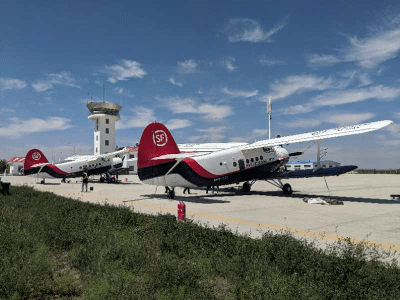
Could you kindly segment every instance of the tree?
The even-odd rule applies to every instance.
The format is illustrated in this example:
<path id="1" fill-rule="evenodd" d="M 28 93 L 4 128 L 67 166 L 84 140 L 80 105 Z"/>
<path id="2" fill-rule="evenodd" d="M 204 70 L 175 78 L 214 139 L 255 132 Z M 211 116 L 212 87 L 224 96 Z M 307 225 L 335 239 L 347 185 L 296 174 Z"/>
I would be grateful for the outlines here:
<path id="1" fill-rule="evenodd" d="M 7 160 L 5 159 L 0 159 L 0 173 L 5 173 L 3 172 L 7 169 L 8 163 L 7 165 Z"/>

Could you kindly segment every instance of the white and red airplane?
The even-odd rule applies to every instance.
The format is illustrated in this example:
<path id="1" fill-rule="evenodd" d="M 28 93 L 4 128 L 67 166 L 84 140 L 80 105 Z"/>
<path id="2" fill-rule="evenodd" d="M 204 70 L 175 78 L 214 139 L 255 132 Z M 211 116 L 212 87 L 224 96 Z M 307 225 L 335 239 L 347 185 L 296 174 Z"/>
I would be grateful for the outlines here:
<path id="1" fill-rule="evenodd" d="M 60 178 L 64 180 L 67 178 L 81 177 L 85 169 L 88 173 L 88 175 L 102 175 L 101 179 L 111 182 L 115 181 L 110 175 L 120 170 L 123 164 L 122 159 L 117 155 L 121 155 L 127 152 L 125 149 L 111 153 L 95 156 L 86 156 L 76 157 L 76 160 L 55 164 L 51 164 L 40 150 L 36 149 L 30 149 L 25 157 L 24 168 L 24 175 L 33 176 L 44 179 L 49 178 Z"/>
<path id="2" fill-rule="evenodd" d="M 231 147 L 221 150 L 203 153 L 195 152 L 181 152 L 168 129 L 162 124 L 157 122 L 149 124 L 145 129 L 140 140 L 138 152 L 138 175 L 140 180 L 147 184 L 170 187 L 186 187 L 190 188 L 219 186 L 243 182 L 243 191 L 247 192 L 251 190 L 251 185 L 258 180 L 265 180 L 282 189 L 285 194 L 292 194 L 292 189 L 289 183 L 282 184 L 281 179 L 314 177 L 338 175 L 354 170 L 358 166 L 342 166 L 330 168 L 318 168 L 309 170 L 281 171 L 281 167 L 287 164 L 290 156 L 298 156 L 299 152 L 291 154 L 280 145 L 312 141 L 317 141 L 319 146 L 321 140 L 331 138 L 364 133 L 380 129 L 389 125 L 394 122 L 387 120 L 307 133 L 259 141 L 251 144 L 245 144 Z M 168 189 L 168 197 L 173 199 L 175 195 L 174 189 Z"/>

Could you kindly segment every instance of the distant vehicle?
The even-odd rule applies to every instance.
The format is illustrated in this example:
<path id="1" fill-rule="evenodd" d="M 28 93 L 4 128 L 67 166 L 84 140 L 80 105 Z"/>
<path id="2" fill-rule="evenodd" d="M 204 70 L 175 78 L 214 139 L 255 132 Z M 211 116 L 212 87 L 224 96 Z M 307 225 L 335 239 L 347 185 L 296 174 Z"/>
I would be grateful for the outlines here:
<path id="1" fill-rule="evenodd" d="M 23 171 L 25 176 L 32 176 L 43 179 L 50 178 L 60 178 L 64 180 L 67 178 L 81 177 L 85 169 L 88 173 L 88 175 L 101 175 L 100 181 L 115 182 L 115 178 L 111 176 L 111 175 L 116 173 L 122 169 L 123 161 L 118 155 L 121 155 L 127 152 L 125 149 L 111 153 L 95 156 L 76 156 L 75 160 L 65 162 L 56 164 L 51 164 L 39 149 L 30 149 L 25 158 L 24 169 Z"/>
<path id="2" fill-rule="evenodd" d="M 354 170 L 358 166 L 341 166 L 330 168 L 319 168 L 307 170 L 281 171 L 281 168 L 287 164 L 290 156 L 298 156 L 300 152 L 290 153 L 280 145 L 310 141 L 317 141 L 319 146 L 320 141 L 324 139 L 364 133 L 380 129 L 394 123 L 390 121 L 379 121 L 370 123 L 325 130 L 259 141 L 251 144 L 240 145 L 208 153 L 184 152 L 180 151 L 170 132 L 163 124 L 155 122 L 148 125 L 142 134 L 138 150 L 138 176 L 141 181 L 147 184 L 167 187 L 169 198 L 173 199 L 175 195 L 173 187 L 186 187 L 190 188 L 201 187 L 211 187 L 243 182 L 243 191 L 250 192 L 252 184 L 259 180 L 265 180 L 282 189 L 285 194 L 293 193 L 290 183 L 283 184 L 280 179 L 299 178 L 339 175 Z"/>

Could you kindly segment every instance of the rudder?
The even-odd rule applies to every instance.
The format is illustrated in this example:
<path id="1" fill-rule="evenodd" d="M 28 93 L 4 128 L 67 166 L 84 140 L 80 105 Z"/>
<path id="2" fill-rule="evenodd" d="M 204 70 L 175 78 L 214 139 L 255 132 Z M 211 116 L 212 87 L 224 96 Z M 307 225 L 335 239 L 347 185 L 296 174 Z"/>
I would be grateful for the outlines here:
<path id="1" fill-rule="evenodd" d="M 30 169 L 32 165 L 43 163 L 48 163 L 48 161 L 44 154 L 38 149 L 30 149 L 26 155 L 24 165 L 24 170 L 28 170 Z"/>
<path id="2" fill-rule="evenodd" d="M 169 130 L 163 124 L 158 122 L 155 122 L 148 125 L 144 130 L 141 137 L 139 145 L 138 154 L 138 169 L 152 166 L 167 162 L 172 161 L 171 159 L 161 160 L 152 160 L 152 158 L 158 157 L 163 155 L 172 154 L 176 154 L 180 153 L 179 149 L 176 143 Z"/>

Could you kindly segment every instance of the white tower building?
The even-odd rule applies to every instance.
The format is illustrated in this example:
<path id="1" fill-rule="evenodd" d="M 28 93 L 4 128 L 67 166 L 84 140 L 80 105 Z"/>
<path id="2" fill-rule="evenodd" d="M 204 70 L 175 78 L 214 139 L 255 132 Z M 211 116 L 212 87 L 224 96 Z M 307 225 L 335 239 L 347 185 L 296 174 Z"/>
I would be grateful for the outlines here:
<path id="1" fill-rule="evenodd" d="M 94 155 L 106 154 L 115 151 L 115 122 L 120 120 L 119 111 L 123 108 L 120 105 L 106 102 L 91 102 L 86 105 L 90 112 L 88 118 L 94 121 Z"/>

